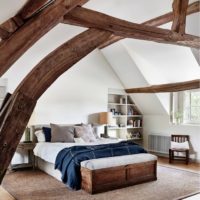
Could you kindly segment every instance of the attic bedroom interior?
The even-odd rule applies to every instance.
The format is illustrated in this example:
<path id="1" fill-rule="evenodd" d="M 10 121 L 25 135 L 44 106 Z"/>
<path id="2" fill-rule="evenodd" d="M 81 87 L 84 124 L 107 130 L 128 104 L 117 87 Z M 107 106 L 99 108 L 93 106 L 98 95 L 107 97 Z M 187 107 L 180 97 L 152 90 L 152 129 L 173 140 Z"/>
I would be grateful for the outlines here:
<path id="1" fill-rule="evenodd" d="M 65 199 L 100 200 L 104 199 L 127 200 L 195 200 L 200 199 L 200 16 L 200 1 L 194 0 L 83 0 L 0 0 L 0 7 L 0 194 L 0 200 L 60 200 Z"/>

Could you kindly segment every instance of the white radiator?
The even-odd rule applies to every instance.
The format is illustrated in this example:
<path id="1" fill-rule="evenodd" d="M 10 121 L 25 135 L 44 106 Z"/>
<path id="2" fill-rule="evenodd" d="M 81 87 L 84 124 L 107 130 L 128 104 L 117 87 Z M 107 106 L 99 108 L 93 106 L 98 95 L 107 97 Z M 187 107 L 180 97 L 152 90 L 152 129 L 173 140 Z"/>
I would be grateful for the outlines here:
<path id="1" fill-rule="evenodd" d="M 152 152 L 162 153 L 164 154 L 168 154 L 170 146 L 170 140 L 171 140 L 170 136 L 161 135 L 155 134 L 150 134 L 148 137 L 148 150 Z"/>

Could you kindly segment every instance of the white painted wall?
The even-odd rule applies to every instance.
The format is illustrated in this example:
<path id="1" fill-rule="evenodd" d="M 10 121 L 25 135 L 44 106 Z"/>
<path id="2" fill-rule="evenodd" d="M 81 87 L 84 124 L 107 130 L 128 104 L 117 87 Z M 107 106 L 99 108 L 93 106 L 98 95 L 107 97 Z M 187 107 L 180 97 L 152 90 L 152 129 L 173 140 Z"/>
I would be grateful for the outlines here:
<path id="1" fill-rule="evenodd" d="M 35 111 L 35 118 L 34 123 L 47 123 L 51 122 L 58 123 L 78 123 L 83 122 L 85 123 L 89 121 L 91 122 L 95 122 L 97 116 L 90 116 L 96 113 L 104 111 L 107 111 L 107 100 L 108 88 L 123 88 L 119 80 L 115 75 L 110 67 L 104 59 L 101 54 L 99 50 L 96 50 L 90 54 L 74 66 L 59 78 L 43 95 L 38 102 Z"/>
<path id="2" fill-rule="evenodd" d="M 200 126 L 196 125 L 170 125 L 169 120 L 169 116 L 167 115 L 145 115 L 143 116 L 144 124 L 144 128 L 145 146 L 147 149 L 148 145 L 148 135 L 151 133 L 156 133 L 165 135 L 178 134 L 183 134 L 188 135 L 190 136 L 190 140 L 192 147 L 191 152 L 195 152 L 190 154 L 190 156 L 191 158 L 197 160 L 199 163 L 200 161 Z"/>

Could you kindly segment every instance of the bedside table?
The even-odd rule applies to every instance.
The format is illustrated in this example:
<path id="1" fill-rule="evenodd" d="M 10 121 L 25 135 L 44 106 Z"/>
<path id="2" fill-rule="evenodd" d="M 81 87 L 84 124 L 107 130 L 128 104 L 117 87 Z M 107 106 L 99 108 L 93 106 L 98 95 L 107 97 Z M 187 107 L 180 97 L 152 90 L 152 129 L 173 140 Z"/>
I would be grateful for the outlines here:
<path id="1" fill-rule="evenodd" d="M 20 168 L 33 167 L 31 168 L 35 169 L 35 157 L 33 152 L 34 146 L 35 148 L 35 143 L 30 142 L 30 143 L 21 142 L 20 144 L 19 142 L 19 146 L 18 144 L 17 150 L 28 151 L 28 163 L 16 164 L 11 166 L 11 169 L 16 169 Z"/>

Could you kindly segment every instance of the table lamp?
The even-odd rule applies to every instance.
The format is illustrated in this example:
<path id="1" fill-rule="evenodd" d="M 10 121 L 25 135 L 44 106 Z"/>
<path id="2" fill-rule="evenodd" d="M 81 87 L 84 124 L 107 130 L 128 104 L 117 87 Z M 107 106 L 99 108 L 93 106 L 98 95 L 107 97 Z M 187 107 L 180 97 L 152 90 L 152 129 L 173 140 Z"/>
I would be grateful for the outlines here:
<path id="1" fill-rule="evenodd" d="M 112 114 L 112 112 L 101 112 L 99 115 L 99 124 L 105 125 L 104 126 L 104 137 L 109 137 L 108 134 L 108 125 L 112 124 L 113 119 Z"/>

